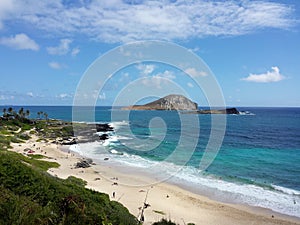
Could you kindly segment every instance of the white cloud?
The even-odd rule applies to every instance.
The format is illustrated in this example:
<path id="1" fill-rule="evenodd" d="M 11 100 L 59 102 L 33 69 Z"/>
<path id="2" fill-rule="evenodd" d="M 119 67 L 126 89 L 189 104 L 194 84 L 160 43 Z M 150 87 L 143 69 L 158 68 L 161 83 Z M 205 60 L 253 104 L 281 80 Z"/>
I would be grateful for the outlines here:
<path id="1" fill-rule="evenodd" d="M 19 33 L 21 34 L 17 34 L 14 36 L 8 37 L 4 37 L 0 39 L 0 44 L 13 48 L 19 50 L 30 50 L 37 51 L 39 50 L 39 46 L 35 41 L 30 38 L 25 34 L 23 33 Z"/>
<path id="2" fill-rule="evenodd" d="M 26 95 L 30 97 L 33 97 L 34 96 L 32 92 L 28 92 Z"/>
<path id="3" fill-rule="evenodd" d="M 139 64 L 135 67 L 141 72 L 141 75 L 146 76 L 150 75 L 154 70 L 155 69 L 155 65 L 151 64 Z"/>
<path id="4" fill-rule="evenodd" d="M 194 86 L 192 83 L 188 82 L 187 85 L 191 88 L 195 87 Z"/>
<path id="5" fill-rule="evenodd" d="M 52 61 L 54 62 L 52 62 L 48 63 L 49 67 L 51 67 L 53 69 L 61 69 L 65 66 L 57 62 Z"/>
<path id="6" fill-rule="evenodd" d="M 104 92 L 101 94 L 99 94 L 99 99 L 101 100 L 105 100 L 106 98 L 106 94 Z"/>
<path id="7" fill-rule="evenodd" d="M 73 96 L 71 94 L 63 93 L 60 94 L 55 97 L 62 99 L 70 98 Z"/>
<path id="8" fill-rule="evenodd" d="M 160 78 L 163 78 L 171 80 L 175 79 L 176 77 L 172 71 L 167 70 L 162 73 L 159 73 L 152 77 Z"/>
<path id="9" fill-rule="evenodd" d="M 125 72 L 127 73 L 122 73 L 119 79 L 118 78 L 118 83 L 129 83 L 131 79 L 129 75 L 129 73 Z"/>
<path id="10" fill-rule="evenodd" d="M 2 21 L 12 10 L 13 12 L 14 6 L 13 1 L 11 0 L 1 0 L 0 3 L 0 29 L 4 28 L 3 27 L 3 23 Z"/>
<path id="11" fill-rule="evenodd" d="M 62 94 L 60 94 L 59 97 L 61 98 L 65 98 L 69 95 L 64 93 Z"/>
<path id="12" fill-rule="evenodd" d="M 76 56 L 80 51 L 79 47 L 71 48 L 70 49 L 70 44 L 74 41 L 70 39 L 61 39 L 59 45 L 57 46 L 47 47 L 47 52 L 52 55 L 65 55 L 69 53 L 73 56 Z"/>
<path id="13" fill-rule="evenodd" d="M 15 21 L 22 25 L 32 26 L 44 31 L 49 35 L 62 37 L 80 35 L 88 36 L 94 40 L 106 42 L 125 42 L 135 40 L 155 39 L 160 40 L 173 40 L 211 36 L 230 36 L 241 35 L 255 32 L 262 29 L 274 28 L 277 29 L 288 29 L 294 26 L 297 22 L 294 7 L 286 4 L 264 0 L 255 1 L 245 0 L 238 1 L 234 0 L 223 1 L 205 0 L 192 0 L 162 1 L 158 0 L 146 1 L 139 1 L 134 4 L 130 1 L 112 0 L 92 1 L 77 1 L 77 4 L 70 4 L 69 1 L 58 1 L 15 0 L 12 9 L 9 3 L 0 12 L 0 23 Z M 5 0 L 6 4 L 12 1 Z"/>
<path id="14" fill-rule="evenodd" d="M 76 56 L 80 51 L 81 50 L 77 47 L 75 48 L 73 48 L 71 52 L 72 57 L 73 56 Z"/>
<path id="15" fill-rule="evenodd" d="M 201 77 L 209 75 L 204 71 L 199 71 L 194 68 L 187 68 L 184 72 L 188 74 L 193 77 Z"/>
<path id="16" fill-rule="evenodd" d="M 250 82 L 264 83 L 277 82 L 282 80 L 285 79 L 285 75 L 284 77 L 280 72 L 278 67 L 272 67 L 272 71 L 267 71 L 266 73 L 260 74 L 251 74 L 247 77 L 246 78 L 242 78 L 242 80 Z"/>
<path id="17" fill-rule="evenodd" d="M 67 54 L 70 50 L 70 45 L 72 42 L 72 40 L 68 39 L 61 39 L 59 45 L 55 47 L 48 47 L 47 50 L 49 54 L 54 55 L 63 55 Z"/>
<path id="18" fill-rule="evenodd" d="M 200 49 L 199 47 L 195 47 L 187 50 L 190 50 L 188 51 L 195 53 L 201 50 Z"/>
<path id="19" fill-rule="evenodd" d="M 167 70 L 162 73 L 159 73 L 153 76 L 149 76 L 144 79 L 143 79 L 142 83 L 147 86 L 152 86 L 157 88 L 161 88 L 161 85 L 171 80 L 173 80 L 177 77 L 172 73 L 174 72 Z"/>
<path id="20" fill-rule="evenodd" d="M 12 95 L 8 96 L 10 95 L 0 95 L 0 100 L 11 100 L 15 98 L 16 97 Z"/>

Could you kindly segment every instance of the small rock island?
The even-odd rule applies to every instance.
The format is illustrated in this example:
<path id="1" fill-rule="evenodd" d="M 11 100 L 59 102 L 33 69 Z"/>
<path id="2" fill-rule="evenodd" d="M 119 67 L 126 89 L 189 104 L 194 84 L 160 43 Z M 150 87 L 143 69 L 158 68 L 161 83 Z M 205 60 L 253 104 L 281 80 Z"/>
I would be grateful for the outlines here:
<path id="1" fill-rule="evenodd" d="M 240 112 L 235 108 L 227 108 L 225 109 L 214 109 L 202 110 L 198 110 L 194 112 L 190 112 L 190 113 L 201 114 L 240 114 Z"/>
<path id="2" fill-rule="evenodd" d="M 124 107 L 123 106 L 122 110 L 174 110 L 187 111 L 183 113 L 200 114 L 240 114 L 238 110 L 235 108 L 216 109 L 200 110 L 198 108 L 198 104 L 194 102 L 182 95 L 170 94 L 172 95 L 169 95 L 149 103 L 142 105 L 135 105 Z"/>

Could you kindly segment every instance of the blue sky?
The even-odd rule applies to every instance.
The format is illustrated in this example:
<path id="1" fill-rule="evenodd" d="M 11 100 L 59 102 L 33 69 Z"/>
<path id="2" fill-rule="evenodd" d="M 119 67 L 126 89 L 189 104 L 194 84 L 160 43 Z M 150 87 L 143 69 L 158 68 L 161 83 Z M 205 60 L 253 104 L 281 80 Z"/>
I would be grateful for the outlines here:
<path id="1" fill-rule="evenodd" d="M 184 47 L 198 55 L 209 67 L 215 76 L 222 90 L 226 104 L 230 106 L 293 106 L 300 107 L 300 28 L 300 4 L 299 0 L 272 1 L 262 0 L 258 1 L 238 0 L 233 1 L 199 0 L 166 0 L 162 1 L 126 0 L 78 0 L 74 1 L 68 0 L 38 1 L 32 0 L 0 0 L 0 105 L 71 105 L 78 85 L 84 73 L 93 61 L 115 47 L 135 41 L 154 40 L 173 42 Z M 95 93 L 98 105 L 111 105 L 115 97 L 126 84 L 141 76 L 147 80 L 147 87 L 164 88 L 163 78 L 175 81 L 189 89 L 192 99 L 200 105 L 207 105 L 199 90 L 194 89 L 193 81 L 187 78 L 177 69 L 170 66 L 152 62 L 141 62 L 126 68 L 113 75 L 111 79 L 99 93 Z M 191 73 L 202 72 L 190 70 Z"/>

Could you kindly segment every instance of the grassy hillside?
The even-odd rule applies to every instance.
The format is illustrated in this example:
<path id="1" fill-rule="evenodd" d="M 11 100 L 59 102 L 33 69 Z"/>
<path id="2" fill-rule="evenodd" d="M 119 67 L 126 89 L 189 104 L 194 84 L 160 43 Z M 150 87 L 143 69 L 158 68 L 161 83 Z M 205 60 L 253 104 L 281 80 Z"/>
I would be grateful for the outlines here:
<path id="1" fill-rule="evenodd" d="M 136 219 L 129 213 L 127 209 L 117 202 L 110 201 L 108 195 L 100 193 L 84 188 L 85 182 L 75 177 L 70 177 L 65 180 L 53 177 L 44 171 L 50 167 L 57 167 L 56 163 L 51 163 L 28 158 L 16 153 L 0 150 L 0 224 L 96 224 L 137 224 Z"/>

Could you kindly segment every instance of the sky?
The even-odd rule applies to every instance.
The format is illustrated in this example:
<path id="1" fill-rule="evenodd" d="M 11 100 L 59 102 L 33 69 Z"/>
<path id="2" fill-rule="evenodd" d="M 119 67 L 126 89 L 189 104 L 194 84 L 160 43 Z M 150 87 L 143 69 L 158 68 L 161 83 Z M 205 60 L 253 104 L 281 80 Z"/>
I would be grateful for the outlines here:
<path id="1" fill-rule="evenodd" d="M 210 0 L 88 0 L 57 0 L 47 1 L 25 0 L 0 0 L 0 105 L 72 105 L 80 82 L 94 61 L 106 55 L 109 51 L 132 42 L 152 40 L 178 44 L 202 59 L 215 77 L 222 92 L 227 106 L 300 107 L 300 1 L 296 0 L 230 0 L 226 1 Z M 112 105 L 116 97 L 124 87 L 137 79 L 142 79 L 142 88 L 150 88 L 155 93 L 159 89 L 164 89 L 166 80 L 176 83 L 189 92 L 189 97 L 200 105 L 208 105 L 204 92 L 197 88 L 192 77 L 203 77 L 212 75 L 188 66 L 184 71 L 172 66 L 157 62 L 146 62 L 140 61 L 109 75 L 103 89 L 92 92 L 86 98 L 94 98 L 98 105 Z"/>

